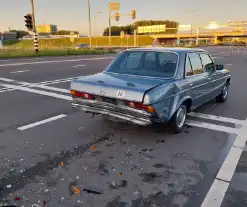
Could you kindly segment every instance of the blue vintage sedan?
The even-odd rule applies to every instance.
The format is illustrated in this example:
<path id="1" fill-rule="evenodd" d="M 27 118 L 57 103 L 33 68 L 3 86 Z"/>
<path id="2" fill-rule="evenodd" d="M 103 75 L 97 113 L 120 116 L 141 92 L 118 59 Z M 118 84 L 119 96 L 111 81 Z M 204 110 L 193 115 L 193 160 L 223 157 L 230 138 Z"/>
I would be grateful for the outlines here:
<path id="1" fill-rule="evenodd" d="M 203 49 L 179 48 L 152 48 L 138 48 L 126 50 L 117 55 L 117 56 L 104 71 L 97 74 L 87 76 L 76 79 L 71 82 L 71 94 L 73 98 L 72 106 L 93 115 L 100 114 L 106 119 L 113 117 L 141 125 L 158 124 L 167 123 L 172 131 L 176 133 L 181 132 L 185 124 L 188 113 L 206 102 L 214 98 L 219 102 L 223 102 L 227 99 L 231 76 L 229 71 L 225 69 L 223 65 L 216 64 L 209 53 Z"/>

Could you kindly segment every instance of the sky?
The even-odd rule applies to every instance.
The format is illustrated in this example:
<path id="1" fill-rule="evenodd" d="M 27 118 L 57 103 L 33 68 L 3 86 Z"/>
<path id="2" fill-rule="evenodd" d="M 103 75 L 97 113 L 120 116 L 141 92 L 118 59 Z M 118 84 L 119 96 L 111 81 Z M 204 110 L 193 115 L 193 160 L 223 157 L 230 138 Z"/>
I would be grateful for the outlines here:
<path id="1" fill-rule="evenodd" d="M 247 20 L 247 15 L 246 11 L 247 5 L 247 0 L 166 0 L 114 0 L 120 3 L 120 13 L 124 14 L 131 13 L 132 8 L 136 10 L 137 20 L 173 20 L 177 21 L 181 24 L 190 24 L 198 26 L 206 26 L 209 21 L 216 21 L 217 23 L 224 24 L 230 21 L 234 20 L 238 21 L 243 20 Z M 88 11 L 87 0 L 34 0 L 36 17 L 36 24 L 54 24 L 58 25 L 58 29 L 73 30 L 79 31 L 82 34 L 88 35 Z M 30 0 L 0 0 L 0 31 L 7 31 L 9 28 L 14 29 L 25 29 L 24 15 L 31 11 Z M 92 29 L 93 33 L 102 31 L 108 25 L 108 4 L 110 0 L 91 0 L 91 7 Z M 114 25 L 123 25 L 132 23 L 133 21 L 129 16 L 120 17 L 120 22 L 112 21 Z M 100 12 L 103 12 L 101 14 L 95 15 Z"/>

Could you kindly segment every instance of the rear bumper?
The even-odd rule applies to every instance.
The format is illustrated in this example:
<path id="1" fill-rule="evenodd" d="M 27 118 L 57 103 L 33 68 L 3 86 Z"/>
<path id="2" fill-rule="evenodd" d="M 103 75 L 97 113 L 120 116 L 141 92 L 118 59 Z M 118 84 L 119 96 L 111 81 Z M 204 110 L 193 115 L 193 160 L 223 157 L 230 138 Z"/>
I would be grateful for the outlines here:
<path id="1" fill-rule="evenodd" d="M 89 100 L 74 100 L 73 99 L 72 104 L 73 107 L 88 113 L 92 113 L 99 114 L 108 115 L 114 117 L 134 123 L 140 125 L 144 126 L 152 124 L 152 114 L 146 113 L 148 112 L 138 110 L 125 106 L 121 106 L 102 102 Z"/>

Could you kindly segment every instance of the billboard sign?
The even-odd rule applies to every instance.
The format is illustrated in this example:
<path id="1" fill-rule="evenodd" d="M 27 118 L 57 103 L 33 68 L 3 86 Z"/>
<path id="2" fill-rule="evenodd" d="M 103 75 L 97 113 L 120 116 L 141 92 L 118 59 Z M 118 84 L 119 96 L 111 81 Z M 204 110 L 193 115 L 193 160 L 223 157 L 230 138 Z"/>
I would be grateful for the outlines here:
<path id="1" fill-rule="evenodd" d="M 178 26 L 178 30 L 182 31 L 186 31 L 191 30 L 192 26 L 191 24 L 186 24 L 188 25 L 180 25 Z"/>
<path id="2" fill-rule="evenodd" d="M 247 21 L 230 21 L 232 22 L 228 22 L 228 26 L 231 27 L 247 27 Z"/>
<path id="3" fill-rule="evenodd" d="M 139 34 L 148 33 L 156 33 L 165 32 L 166 30 L 166 25 L 152 25 L 150 26 L 139 26 L 137 31 Z"/>

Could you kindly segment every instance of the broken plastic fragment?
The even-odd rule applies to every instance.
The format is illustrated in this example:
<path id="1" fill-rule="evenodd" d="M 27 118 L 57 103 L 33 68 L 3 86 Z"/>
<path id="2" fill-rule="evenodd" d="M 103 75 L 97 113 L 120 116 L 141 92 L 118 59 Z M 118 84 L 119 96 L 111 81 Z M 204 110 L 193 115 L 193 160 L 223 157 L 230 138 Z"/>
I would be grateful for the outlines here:
<path id="1" fill-rule="evenodd" d="M 64 162 L 61 162 L 60 165 L 61 166 L 63 167 L 64 166 Z"/>
<path id="2" fill-rule="evenodd" d="M 73 186 L 72 187 L 73 192 L 77 195 L 79 195 L 81 192 L 77 187 Z"/>
<path id="3" fill-rule="evenodd" d="M 11 184 L 10 184 L 5 187 L 10 188 L 11 188 Z"/>
<path id="4" fill-rule="evenodd" d="M 94 152 L 96 148 L 95 144 L 93 144 L 90 148 L 92 152 Z"/>

